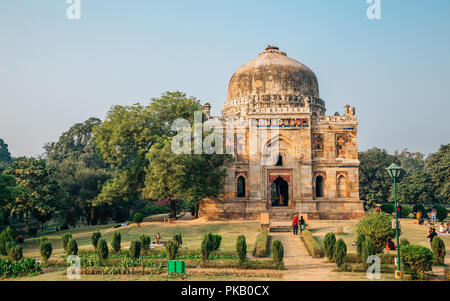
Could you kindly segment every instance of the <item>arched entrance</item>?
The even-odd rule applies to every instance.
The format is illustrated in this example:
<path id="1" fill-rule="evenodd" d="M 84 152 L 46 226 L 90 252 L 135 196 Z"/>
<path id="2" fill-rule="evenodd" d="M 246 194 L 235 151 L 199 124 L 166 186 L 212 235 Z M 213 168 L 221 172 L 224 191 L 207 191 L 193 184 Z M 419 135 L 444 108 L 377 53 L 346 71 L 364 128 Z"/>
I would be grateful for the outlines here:
<path id="1" fill-rule="evenodd" d="M 289 202 L 289 187 L 288 182 L 284 180 L 281 176 L 279 176 L 272 182 L 271 187 L 271 200 L 272 206 L 276 207 L 281 206 L 288 206 Z"/>

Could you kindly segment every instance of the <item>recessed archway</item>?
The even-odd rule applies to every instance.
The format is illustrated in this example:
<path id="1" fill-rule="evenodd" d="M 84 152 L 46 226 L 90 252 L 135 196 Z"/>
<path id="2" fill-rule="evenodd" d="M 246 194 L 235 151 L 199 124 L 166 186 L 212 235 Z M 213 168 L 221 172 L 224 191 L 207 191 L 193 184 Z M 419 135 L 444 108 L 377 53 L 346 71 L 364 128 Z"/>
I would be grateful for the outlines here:
<path id="1" fill-rule="evenodd" d="M 316 197 L 324 197 L 324 180 L 323 176 L 320 175 L 316 177 L 316 183 L 315 187 L 316 191 Z"/>
<path id="2" fill-rule="evenodd" d="M 237 197 L 246 197 L 246 187 L 245 178 L 243 176 L 239 176 L 237 180 Z"/>

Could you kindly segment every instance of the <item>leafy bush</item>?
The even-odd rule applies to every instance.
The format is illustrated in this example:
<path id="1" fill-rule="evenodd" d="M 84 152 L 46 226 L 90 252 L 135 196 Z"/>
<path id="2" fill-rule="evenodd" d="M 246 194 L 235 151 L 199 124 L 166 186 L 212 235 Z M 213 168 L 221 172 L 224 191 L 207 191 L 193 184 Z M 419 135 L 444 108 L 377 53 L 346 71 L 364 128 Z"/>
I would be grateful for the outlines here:
<path id="1" fill-rule="evenodd" d="M 77 255 L 78 251 L 77 241 L 71 238 L 70 238 L 67 244 L 67 254 L 68 256 L 73 255 Z"/>
<path id="2" fill-rule="evenodd" d="M 236 246 L 236 250 L 239 260 L 240 264 L 241 264 L 246 261 L 247 257 L 247 247 L 246 240 L 244 235 L 240 235 L 237 239 Z"/>
<path id="3" fill-rule="evenodd" d="M 392 203 L 383 203 L 381 206 L 381 211 L 386 213 L 390 214 L 394 213 L 395 209 L 395 205 Z"/>
<path id="4" fill-rule="evenodd" d="M 130 247 L 130 257 L 134 259 L 138 259 L 140 257 L 141 249 L 141 242 L 137 240 L 135 240 L 131 242 Z"/>
<path id="5" fill-rule="evenodd" d="M 363 264 L 367 262 L 367 258 L 372 255 L 376 255 L 376 251 L 375 244 L 371 239 L 367 239 L 363 242 L 361 252 L 361 261 Z"/>
<path id="6" fill-rule="evenodd" d="M 143 235 L 140 238 L 141 246 L 141 250 L 143 254 L 148 254 L 149 250 L 150 250 L 150 246 L 151 240 L 149 236 Z"/>
<path id="7" fill-rule="evenodd" d="M 267 230 L 263 230 L 258 236 L 256 242 L 253 254 L 256 257 L 265 257 L 269 255 L 270 249 L 269 241 L 270 241 L 269 237 L 268 232 Z"/>
<path id="8" fill-rule="evenodd" d="M 395 237 L 396 233 L 395 229 L 392 228 L 391 218 L 388 214 L 384 213 L 380 213 L 372 212 L 367 215 L 358 222 L 355 228 L 357 234 L 365 234 L 366 238 L 370 238 L 375 244 L 377 252 L 381 253 L 388 239 L 391 238 L 391 239 Z M 399 234 L 402 232 L 399 230 Z"/>
<path id="9" fill-rule="evenodd" d="M 52 253 L 52 245 L 48 240 L 47 238 L 43 238 L 40 243 L 40 253 L 43 260 L 46 261 L 49 259 Z"/>
<path id="10" fill-rule="evenodd" d="M 410 243 L 408 239 L 404 238 L 403 237 L 400 241 L 400 247 L 410 245 Z"/>
<path id="11" fill-rule="evenodd" d="M 357 254 L 361 257 L 361 255 L 363 244 L 366 239 L 365 235 L 363 234 L 358 234 L 357 238 L 356 243 Z"/>
<path id="12" fill-rule="evenodd" d="M 284 256 L 284 248 L 282 242 L 279 240 L 274 240 L 272 243 L 272 257 L 277 266 L 278 266 L 282 265 Z"/>
<path id="13" fill-rule="evenodd" d="M 96 250 L 97 252 L 98 257 L 100 260 L 104 260 L 108 258 L 109 252 L 108 246 L 106 240 L 104 239 L 100 239 L 98 242 Z"/>
<path id="14" fill-rule="evenodd" d="M 402 205 L 401 208 L 401 216 L 402 218 L 406 218 L 412 213 L 412 209 L 411 207 L 406 205 Z"/>
<path id="15" fill-rule="evenodd" d="M 334 250 L 336 242 L 336 238 L 334 234 L 330 232 L 325 235 L 324 242 L 325 254 L 329 261 L 333 261 L 334 255 Z"/>
<path id="16" fill-rule="evenodd" d="M 65 253 L 68 254 L 68 243 L 69 241 L 72 237 L 71 233 L 68 233 L 64 234 L 61 238 L 62 245 L 64 250 L 65 250 Z"/>
<path id="17" fill-rule="evenodd" d="M 114 252 L 117 253 L 120 251 L 121 247 L 121 236 L 120 232 L 117 231 L 113 233 L 112 241 L 111 245 L 112 247 Z"/>
<path id="18" fill-rule="evenodd" d="M 97 248 L 98 242 L 101 237 L 101 233 L 98 231 L 97 231 L 93 233 L 91 237 L 91 242 L 94 247 L 94 250 L 98 249 Z"/>
<path id="19" fill-rule="evenodd" d="M 10 258 L 15 261 L 22 259 L 23 255 L 22 247 L 18 245 L 15 241 L 11 242 L 8 242 L 7 247 L 7 252 Z"/>
<path id="20" fill-rule="evenodd" d="M 435 236 L 432 242 L 432 250 L 434 254 L 435 258 L 435 263 L 438 264 L 443 265 L 445 261 L 445 257 L 446 253 L 445 245 L 444 241 L 440 238 Z"/>
<path id="21" fill-rule="evenodd" d="M 421 204 L 416 204 L 415 206 L 414 204 L 413 211 L 416 212 L 421 212 L 423 217 L 423 215 L 424 215 L 426 211 L 424 206 Z"/>
<path id="22" fill-rule="evenodd" d="M 306 247 L 311 256 L 315 258 L 320 258 L 324 256 L 324 251 L 321 246 L 320 244 L 312 234 L 308 231 L 306 231 L 301 237 L 301 238 L 305 244 Z"/>
<path id="23" fill-rule="evenodd" d="M 206 233 L 208 234 L 204 234 L 202 238 L 201 248 L 202 256 L 203 260 L 208 260 L 209 258 L 209 256 L 213 249 L 214 245 L 213 236 L 211 233 Z"/>
<path id="24" fill-rule="evenodd" d="M 411 274 L 412 280 L 423 279 L 425 275 L 425 271 L 430 270 L 433 262 L 433 254 L 431 250 L 425 247 L 414 245 L 410 245 L 401 247 L 401 262 L 404 272 Z"/>
<path id="25" fill-rule="evenodd" d="M 23 258 L 19 261 L 15 261 L 8 259 L 4 259 L 0 258 L 0 277 L 9 278 L 21 277 L 26 276 L 33 276 L 41 273 L 42 269 L 40 264 L 34 259 L 27 258 Z"/>
<path id="26" fill-rule="evenodd" d="M 213 251 L 215 251 L 219 250 L 221 244 L 222 238 L 219 234 L 213 234 Z"/>
<path id="27" fill-rule="evenodd" d="M 139 212 L 138 212 L 134 214 L 133 219 L 134 222 L 137 223 L 138 227 L 140 227 L 140 223 L 144 222 L 143 221 L 143 215 Z"/>
<path id="28" fill-rule="evenodd" d="M 341 239 L 339 239 L 336 243 L 334 250 L 334 260 L 338 267 L 341 267 L 344 262 L 346 256 L 347 250 L 347 248 L 345 242 Z"/>
<path id="29" fill-rule="evenodd" d="M 14 234 L 10 227 L 8 225 L 0 234 L 0 255 L 8 255 L 7 250 L 7 244 L 14 241 Z"/>
<path id="30" fill-rule="evenodd" d="M 183 243 L 182 236 L 181 234 L 178 234 L 173 237 L 173 241 L 175 241 L 177 243 L 178 247 L 181 247 Z"/>
<path id="31" fill-rule="evenodd" d="M 436 217 L 439 221 L 443 222 L 447 217 L 448 216 L 448 212 L 446 208 L 445 207 L 440 205 L 437 205 L 433 207 L 436 211 Z"/>
<path id="32" fill-rule="evenodd" d="M 172 240 L 173 241 L 169 241 L 166 246 L 167 253 L 170 260 L 174 260 L 176 257 L 178 249 L 178 243 L 176 241 Z"/>

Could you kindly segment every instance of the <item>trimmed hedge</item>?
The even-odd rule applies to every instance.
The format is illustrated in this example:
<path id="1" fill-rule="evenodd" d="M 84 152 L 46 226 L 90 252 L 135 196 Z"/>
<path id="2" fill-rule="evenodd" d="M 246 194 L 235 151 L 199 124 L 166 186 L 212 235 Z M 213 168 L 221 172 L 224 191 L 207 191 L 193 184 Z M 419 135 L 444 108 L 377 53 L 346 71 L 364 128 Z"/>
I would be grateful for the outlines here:
<path id="1" fill-rule="evenodd" d="M 117 253 L 120 251 L 121 247 L 121 236 L 120 232 L 117 231 L 113 233 L 112 241 L 111 245 L 112 247 L 114 252 Z"/>
<path id="2" fill-rule="evenodd" d="M 272 256 L 273 260 L 277 266 L 283 266 L 284 250 L 284 248 L 282 242 L 278 240 L 274 240 L 272 244 Z"/>
<path id="3" fill-rule="evenodd" d="M 441 265 L 443 265 L 445 261 L 446 251 L 445 245 L 444 241 L 440 238 L 435 236 L 432 242 L 432 250 L 434 254 L 435 258 L 435 263 Z"/>
<path id="4" fill-rule="evenodd" d="M 78 253 L 78 246 L 76 240 L 70 238 L 67 244 L 67 254 L 68 256 L 73 255 L 77 255 Z"/>
<path id="5" fill-rule="evenodd" d="M 129 250 L 130 252 L 130 257 L 134 259 L 136 259 L 140 257 L 141 249 L 141 243 L 139 240 L 135 240 L 131 242 Z"/>
<path id="6" fill-rule="evenodd" d="M 429 249 L 425 247 L 414 245 L 407 245 L 409 246 L 404 246 L 400 249 L 402 269 L 405 273 L 411 274 L 411 278 L 414 280 L 421 279 L 425 279 L 425 271 L 430 271 L 434 259 L 433 252 Z"/>
<path id="7" fill-rule="evenodd" d="M 336 242 L 336 238 L 334 233 L 333 233 L 330 232 L 325 235 L 324 242 L 325 253 L 327 258 L 330 262 L 332 262 L 334 257 L 334 249 Z"/>
<path id="8" fill-rule="evenodd" d="M 346 255 L 347 251 L 347 247 L 345 243 L 342 239 L 339 239 L 336 243 L 334 250 L 334 260 L 337 265 L 339 268 L 343 265 Z"/>
<path id="9" fill-rule="evenodd" d="M 67 255 L 68 253 L 68 243 L 69 241 L 72 237 L 71 233 L 67 233 L 65 234 L 61 237 L 61 239 L 62 245 L 64 250 Z"/>
<path id="10" fill-rule="evenodd" d="M 49 259 L 52 253 L 52 245 L 48 240 L 47 238 L 43 238 L 40 243 L 40 253 L 43 260 L 46 261 Z"/>
<path id="11" fill-rule="evenodd" d="M 94 231 L 91 237 L 91 243 L 94 247 L 94 250 L 97 250 L 98 241 L 99 241 L 101 237 L 101 233 L 98 231 L 95 232 Z"/>
<path id="12" fill-rule="evenodd" d="M 323 250 L 321 245 L 311 233 L 312 232 L 306 231 L 301 237 L 310 255 L 315 258 L 319 258 L 324 257 L 324 250 Z"/>
<path id="13" fill-rule="evenodd" d="M 265 257 L 269 256 L 270 252 L 270 237 L 267 230 L 263 230 L 258 236 L 256 242 L 253 254 L 256 257 Z"/>
<path id="14" fill-rule="evenodd" d="M 170 260 L 175 260 L 176 258 L 177 253 L 178 249 L 178 243 L 174 240 L 167 242 L 166 248 L 169 259 Z"/>
<path id="15" fill-rule="evenodd" d="M 97 253 L 100 260 L 104 260 L 108 258 L 109 252 L 106 240 L 104 239 L 100 239 L 98 242 L 96 250 L 97 250 Z"/>
<path id="16" fill-rule="evenodd" d="M 247 248 L 246 239 L 244 235 L 240 235 L 237 239 L 236 246 L 236 252 L 238 256 L 239 260 L 240 265 L 241 264 L 247 260 Z"/>

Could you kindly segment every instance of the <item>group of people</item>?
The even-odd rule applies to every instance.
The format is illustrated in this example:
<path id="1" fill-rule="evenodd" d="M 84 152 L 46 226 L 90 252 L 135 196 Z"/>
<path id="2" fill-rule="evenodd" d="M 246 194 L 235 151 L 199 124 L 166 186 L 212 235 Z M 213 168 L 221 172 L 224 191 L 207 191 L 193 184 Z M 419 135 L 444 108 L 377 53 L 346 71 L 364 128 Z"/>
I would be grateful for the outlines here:
<path id="1" fill-rule="evenodd" d="M 297 215 L 294 215 L 292 222 L 293 230 L 293 234 L 296 235 L 298 234 L 298 230 L 300 227 L 300 234 L 302 234 L 302 231 L 305 230 L 305 221 L 302 215 L 300 218 L 300 220 Z"/>

